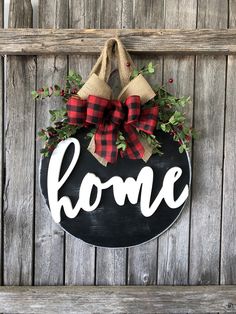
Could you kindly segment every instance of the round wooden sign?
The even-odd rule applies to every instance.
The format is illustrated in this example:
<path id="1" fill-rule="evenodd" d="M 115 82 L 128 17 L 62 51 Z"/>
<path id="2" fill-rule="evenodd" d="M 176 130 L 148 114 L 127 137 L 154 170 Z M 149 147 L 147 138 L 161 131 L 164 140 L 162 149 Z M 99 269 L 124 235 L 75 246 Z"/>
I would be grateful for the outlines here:
<path id="1" fill-rule="evenodd" d="M 128 247 L 143 243 L 158 236 L 170 227 L 180 215 L 189 192 L 191 171 L 188 153 L 180 154 L 178 150 L 179 146 L 169 135 L 161 131 L 156 132 L 157 138 L 162 145 L 163 156 L 153 155 L 146 164 L 143 160 L 131 160 L 119 157 L 116 164 L 105 167 L 98 162 L 87 149 L 88 143 L 86 136 L 87 130 L 80 130 L 76 138 L 68 139 L 60 143 L 49 158 L 41 159 L 40 180 L 42 193 L 54 219 L 65 230 L 74 236 L 92 245 L 104 247 Z"/>

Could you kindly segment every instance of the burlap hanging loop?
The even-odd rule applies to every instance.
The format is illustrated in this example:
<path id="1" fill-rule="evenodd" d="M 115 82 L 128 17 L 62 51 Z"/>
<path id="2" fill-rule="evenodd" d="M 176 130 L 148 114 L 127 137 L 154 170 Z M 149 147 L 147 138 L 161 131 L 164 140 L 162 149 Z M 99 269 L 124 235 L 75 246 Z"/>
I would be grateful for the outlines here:
<path id="1" fill-rule="evenodd" d="M 117 66 L 120 78 L 122 89 L 118 98 L 119 100 L 124 101 L 130 96 L 135 95 L 140 96 L 141 104 L 145 103 L 154 97 L 155 93 L 144 77 L 140 74 L 132 80 L 129 80 L 135 68 L 133 61 L 126 49 L 118 37 L 114 37 L 107 40 L 101 53 L 90 73 L 88 79 L 78 93 L 78 96 L 82 99 L 87 99 L 89 95 L 93 95 L 99 97 L 108 99 L 112 99 L 112 90 L 108 83 L 111 72 L 113 58 L 117 60 Z M 103 158 L 95 153 L 95 149 L 96 151 L 94 136 L 89 145 L 88 149 L 99 162 L 105 166 L 107 165 L 107 161 Z M 146 143 L 145 148 L 145 153 L 143 159 L 146 162 L 152 154 L 152 150 Z"/>
<path id="2" fill-rule="evenodd" d="M 114 56 L 117 60 L 117 64 L 121 82 L 122 87 L 126 86 L 130 82 L 130 77 L 135 67 L 133 62 L 129 54 L 126 50 L 119 38 L 109 38 L 106 42 L 102 52 L 100 56 L 91 71 L 90 76 L 94 73 L 98 75 L 98 77 L 102 79 L 107 83 L 111 72 L 111 61 Z"/>

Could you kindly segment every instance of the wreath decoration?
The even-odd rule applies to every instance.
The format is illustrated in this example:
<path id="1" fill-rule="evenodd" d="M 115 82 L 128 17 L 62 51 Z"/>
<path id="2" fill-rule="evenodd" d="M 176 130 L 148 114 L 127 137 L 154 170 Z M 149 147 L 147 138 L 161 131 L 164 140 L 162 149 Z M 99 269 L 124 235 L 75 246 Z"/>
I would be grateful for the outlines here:
<path id="1" fill-rule="evenodd" d="M 190 127 L 183 109 L 190 101 L 189 97 L 177 97 L 168 92 L 168 85 L 175 82 L 171 77 L 166 84 L 153 89 L 144 77 L 155 73 L 155 67 L 151 62 L 140 70 L 136 68 L 130 56 L 118 38 L 111 38 L 106 42 L 103 50 L 92 70 L 87 81 L 83 82 L 82 77 L 73 71 L 69 72 L 64 87 L 57 85 L 42 88 L 31 93 L 35 99 L 57 96 L 62 98 L 66 105 L 60 109 L 50 110 L 51 125 L 39 131 L 39 137 L 45 142 L 41 152 L 45 158 L 41 158 L 40 171 L 40 185 L 42 194 L 55 222 L 60 224 L 64 230 L 90 244 L 105 247 L 127 247 L 143 243 L 159 235 L 170 227 L 179 216 L 188 197 L 191 177 L 191 168 L 187 152 L 190 148 L 191 141 L 195 136 L 195 131 Z M 115 56 L 122 89 L 116 100 L 112 95 L 112 88 L 107 84 L 112 71 L 112 61 Z"/>
<path id="2" fill-rule="evenodd" d="M 59 109 L 53 109 L 49 111 L 51 117 L 49 126 L 40 130 L 37 137 L 43 141 L 43 147 L 41 150 L 42 157 L 49 157 L 58 144 L 62 141 L 77 134 L 81 128 L 87 128 L 87 138 L 90 139 L 89 150 L 102 164 L 112 163 L 116 162 L 118 155 L 132 159 L 142 159 L 146 161 L 153 154 L 162 154 L 161 144 L 158 140 L 158 136 L 153 133 L 158 129 L 170 134 L 179 144 L 179 152 L 182 153 L 190 150 L 190 145 L 193 138 L 197 136 L 196 131 L 190 126 L 183 108 L 191 102 L 190 97 L 177 97 L 168 91 L 168 84 L 174 84 L 174 79 L 170 78 L 165 84 L 151 90 L 151 98 L 143 99 L 137 95 L 129 95 L 126 99 L 112 100 L 94 95 L 90 95 L 86 97 L 82 97 L 86 86 L 80 74 L 71 70 L 65 80 L 65 86 L 54 85 L 49 87 L 45 86 L 37 90 L 32 91 L 32 95 L 34 99 L 42 99 L 55 96 L 62 98 L 66 105 Z M 141 83 L 145 88 L 148 83 L 143 77 L 155 74 L 156 66 L 151 62 L 140 69 L 136 68 L 127 54 L 124 56 L 120 53 L 118 61 L 118 66 L 123 66 L 123 71 L 129 74 L 128 78 L 130 82 L 138 83 L 141 78 Z M 104 71 L 103 76 L 108 79 L 111 68 L 111 63 L 109 64 L 112 52 L 112 48 L 108 41 L 100 57 L 94 67 L 91 74 Z M 150 95 L 149 84 L 147 88 Z"/>

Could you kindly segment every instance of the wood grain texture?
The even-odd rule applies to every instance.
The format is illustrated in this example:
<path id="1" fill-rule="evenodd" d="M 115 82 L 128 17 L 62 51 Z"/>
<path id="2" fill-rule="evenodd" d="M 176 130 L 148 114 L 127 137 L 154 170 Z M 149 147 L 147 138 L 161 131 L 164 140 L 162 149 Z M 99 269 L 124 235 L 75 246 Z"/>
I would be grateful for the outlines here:
<path id="1" fill-rule="evenodd" d="M 128 266 L 127 283 L 131 285 L 151 285 L 156 284 L 157 266 L 157 250 L 158 246 L 157 244 L 158 240 L 154 239 L 144 244 L 128 249 Z M 162 84 L 162 75 L 163 61 L 161 57 L 152 58 L 148 57 L 138 57 L 134 58 L 135 64 L 139 69 L 151 62 L 156 65 L 156 70 L 155 75 L 146 78 L 153 87 Z"/>
<path id="2" fill-rule="evenodd" d="M 236 221 L 236 180 L 235 182 L 236 174 L 236 167 L 235 163 L 236 157 L 236 131 L 235 127 L 236 115 L 235 101 L 236 95 L 235 84 L 236 62 L 236 58 L 233 56 L 229 56 L 227 66 L 227 76 L 226 97 L 225 128 L 224 161 L 224 174 L 223 183 L 222 226 L 221 253 L 221 284 L 236 284 L 236 227 L 234 222 Z M 229 11 L 230 12 L 229 21 L 229 27 L 236 28 L 236 1 L 229 1 L 230 6 Z"/>
<path id="3" fill-rule="evenodd" d="M 149 29 L 151 33 L 155 32 L 156 30 L 157 29 L 164 28 L 164 17 L 165 5 L 163 0 L 159 1 L 153 0 L 149 0 L 145 1 L 141 0 L 135 0 L 133 5 L 134 6 L 133 13 L 133 26 L 137 32 L 141 29 L 143 30 L 145 29 Z M 159 49 L 160 48 L 155 49 L 158 51 Z"/>
<path id="4" fill-rule="evenodd" d="M 115 249 L 101 248 L 97 248 L 96 279 L 96 285 L 126 285 L 126 249 Z"/>
<path id="5" fill-rule="evenodd" d="M 96 285 L 126 285 L 126 260 L 127 256 L 125 248 L 117 249 L 101 248 L 97 248 L 96 269 Z M 101 19 L 99 27 L 110 29 L 110 28 L 117 29 L 130 26 L 126 24 L 123 26 L 123 19 L 130 22 L 132 21 L 132 15 L 127 16 L 127 14 L 132 14 L 131 10 L 127 11 L 123 9 L 123 1 L 116 0 L 111 2 L 109 1 L 103 1 L 100 12 Z M 113 93 L 118 95 L 120 93 L 121 89 L 120 81 L 117 69 L 115 60 L 114 59 L 113 70 L 109 83 L 113 90 Z M 131 9 L 133 4 L 130 4 Z"/>
<path id="6" fill-rule="evenodd" d="M 128 274 L 127 283 L 131 285 L 149 285 L 156 284 L 157 264 L 157 238 L 142 245 L 131 248 L 128 251 Z M 157 28 L 164 27 L 164 1 L 154 1 L 150 0 L 146 2 L 138 0 L 134 2 L 134 8 L 133 12 L 134 26 L 136 28 L 151 28 L 149 27 Z M 151 56 L 139 56 L 134 59 L 135 64 L 139 69 L 151 62 L 156 65 L 156 71 L 154 76 L 146 77 L 152 87 L 162 84 L 162 76 L 163 58 Z"/>
<path id="7" fill-rule="evenodd" d="M 43 198 L 41 194 L 38 179 L 36 182 L 35 209 L 35 270 L 34 283 L 37 285 L 50 285 L 63 284 L 64 272 L 64 231 L 57 225 L 53 221 Z M 40 56 L 37 60 L 37 88 L 41 88 L 45 86 L 51 86 L 55 84 L 62 85 L 67 74 L 67 58 L 64 56 Z M 67 27 L 68 23 L 68 8 L 66 2 L 62 2 L 58 0 L 54 1 L 43 1 L 39 0 L 39 27 L 53 27 L 60 28 Z M 59 98 L 53 97 L 41 101 L 37 101 L 36 114 L 36 131 L 49 125 L 50 115 L 48 110 L 62 107 L 65 105 Z M 36 166 L 36 176 L 39 177 L 40 155 L 41 142 L 37 141 L 36 154 L 37 159 Z"/>
<path id="8" fill-rule="evenodd" d="M 190 201 L 189 199 L 187 204 L 186 204 L 182 214 L 177 222 L 165 233 L 159 238 L 158 257 L 158 271 L 157 280 L 158 284 L 188 284 L 188 268 L 189 246 L 189 230 L 190 208 Z M 167 84 L 167 88 L 170 92 L 179 96 L 190 96 L 193 100 L 194 80 L 194 65 L 195 59 L 193 56 L 179 57 L 168 57 L 170 56 L 164 58 L 164 83 L 168 82 L 169 77 L 175 81 L 171 84 Z M 165 27 L 170 28 L 190 28 L 194 29 L 196 26 L 197 2 L 193 0 L 167 0 L 165 3 Z M 193 106 L 191 102 L 184 110 L 187 114 L 188 118 L 191 124 L 193 112 Z"/>
<path id="9" fill-rule="evenodd" d="M 0 200 L 1 198 L 0 205 L 0 286 L 2 283 L 2 276 L 3 268 L 2 261 L 3 257 L 2 236 L 3 227 L 2 214 L 2 204 L 3 206 L 2 199 L 3 193 L 4 175 L 4 171 L 3 150 L 4 150 L 3 143 L 3 131 L 4 117 L 3 119 L 4 111 L 4 60 L 2 56 L 0 59 L 0 196 L 1 194 Z M 4 1 L 2 0 L 0 2 L 0 28 L 4 27 Z"/>
<path id="10" fill-rule="evenodd" d="M 8 28 L 31 28 L 33 25 L 33 16 L 31 0 L 24 0 L 22 1 L 10 1 L 9 11 L 8 22 Z"/>
<path id="11" fill-rule="evenodd" d="M 95 248 L 76 238 L 69 234 L 66 234 L 65 267 L 65 283 L 68 285 L 94 285 L 95 281 Z M 95 1 L 71 0 L 69 8 L 69 27 L 74 28 L 85 28 L 90 27 L 94 28 L 97 22 L 99 26 L 100 1 L 94 2 Z M 69 69 L 77 72 L 86 80 L 91 69 L 96 60 L 90 56 L 78 55 L 80 56 L 69 56 Z M 98 11 L 96 8 L 97 4 Z"/>
<path id="12" fill-rule="evenodd" d="M 185 54 L 189 55 L 194 54 L 219 54 L 223 55 L 236 54 L 236 29 L 229 30 L 225 29 L 218 30 L 208 29 L 189 30 L 167 29 L 78 29 L 8 29 L 0 30 L 0 54 L 17 55 L 59 54 L 97 54 L 102 48 L 106 40 L 111 37 L 118 35 L 129 51 L 143 54 L 145 53 L 162 55 L 167 54 Z"/>
<path id="13" fill-rule="evenodd" d="M 95 281 L 95 248 L 78 239 L 67 233 L 66 234 L 65 261 L 65 283 L 68 285 L 93 285 Z M 71 56 L 69 59 L 69 68 L 75 71 L 80 74 L 83 78 L 87 78 L 88 75 L 95 61 L 95 60 L 90 57 L 86 56 Z M 78 10 L 81 8 L 78 6 Z"/>
<path id="14" fill-rule="evenodd" d="M 193 193 L 191 219 L 191 231 L 189 271 L 190 276 L 189 280 L 190 284 L 219 284 L 220 242 L 221 218 L 222 176 L 223 148 L 224 116 L 225 94 L 226 62 L 226 58 L 222 56 L 215 57 L 205 56 L 198 56 L 196 64 L 195 98 L 194 119 L 195 127 L 200 131 L 200 138 L 194 143 L 193 170 L 193 178 L 192 187 Z M 227 16 L 228 10 L 226 1 L 199 1 L 198 16 L 198 27 L 210 27 L 215 28 L 227 26 Z"/>
<path id="15" fill-rule="evenodd" d="M 172 287 L 161 286 L 157 287 L 136 287 L 132 286 L 126 287 L 56 287 L 0 287 L 0 310 L 4 313 L 58 313 L 58 309 L 62 313 L 147 313 L 231 313 L 235 313 L 236 307 L 236 286 L 210 286 L 188 287 L 184 286 Z"/>
<path id="16" fill-rule="evenodd" d="M 4 232 L 4 284 L 11 285 L 28 285 L 32 284 L 32 260 L 33 238 L 33 219 L 34 197 L 34 175 L 35 111 L 34 102 L 31 96 L 31 91 L 35 86 L 35 79 L 36 67 L 34 58 L 30 57 L 8 57 L 7 61 L 6 78 L 7 76 L 6 89 L 5 124 L 4 133 L 6 178 L 4 190 L 4 206 L 3 210 Z M 13 0 L 10 2 L 9 27 L 30 27 L 32 23 L 32 9 L 29 1 L 22 1 L 19 6 L 19 1 Z"/>

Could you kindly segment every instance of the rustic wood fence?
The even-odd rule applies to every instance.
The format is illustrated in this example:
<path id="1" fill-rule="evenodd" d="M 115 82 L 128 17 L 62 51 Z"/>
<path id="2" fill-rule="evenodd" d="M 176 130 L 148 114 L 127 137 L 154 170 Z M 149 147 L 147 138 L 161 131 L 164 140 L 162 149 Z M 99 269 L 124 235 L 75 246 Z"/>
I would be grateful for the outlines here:
<path id="1" fill-rule="evenodd" d="M 0 31 L 0 51 L 3 56 L 0 61 L 0 185 L 2 193 L 0 229 L 0 243 L 1 259 L 0 280 L 3 286 L 20 285 L 179 285 L 234 285 L 236 281 L 236 163 L 236 109 L 235 105 L 236 93 L 235 75 L 236 71 L 236 0 L 124 0 L 120 1 L 98 0 L 38 0 L 38 29 L 18 29 L 32 27 L 33 12 L 30 0 L 12 0 L 10 4 L 9 29 Z M 55 99 L 35 102 L 31 96 L 31 90 L 56 82 L 60 83 L 71 68 L 86 78 L 106 38 L 111 37 L 115 32 L 119 34 L 139 66 L 151 61 L 158 65 L 155 77 L 151 82 L 160 84 L 172 76 L 174 82 L 168 89 L 178 95 L 190 95 L 193 100 L 187 114 L 202 136 L 193 145 L 192 156 L 193 176 L 191 198 L 177 223 L 159 238 L 142 245 L 128 249 L 106 249 L 93 247 L 63 232 L 52 220 L 39 192 L 38 177 L 40 143 L 35 141 L 37 129 L 47 125 L 49 118 L 48 109 L 62 105 Z M 67 309 L 83 313 L 90 310 L 96 312 L 134 312 L 139 310 L 147 313 L 164 312 L 236 312 L 235 287 L 217 287 L 204 287 L 170 288 L 166 287 L 112 288 L 96 290 L 68 287 L 38 289 L 1 287 L 0 292 L 0 312 L 7 313 L 17 312 L 32 313 L 44 309 L 46 297 L 49 301 L 48 312 L 56 309 L 55 297 L 64 313 Z M 0 23 L 3 28 L 4 1 L 0 0 Z M 74 301 L 79 294 L 85 301 Z M 146 311 L 141 301 L 146 302 Z"/>

